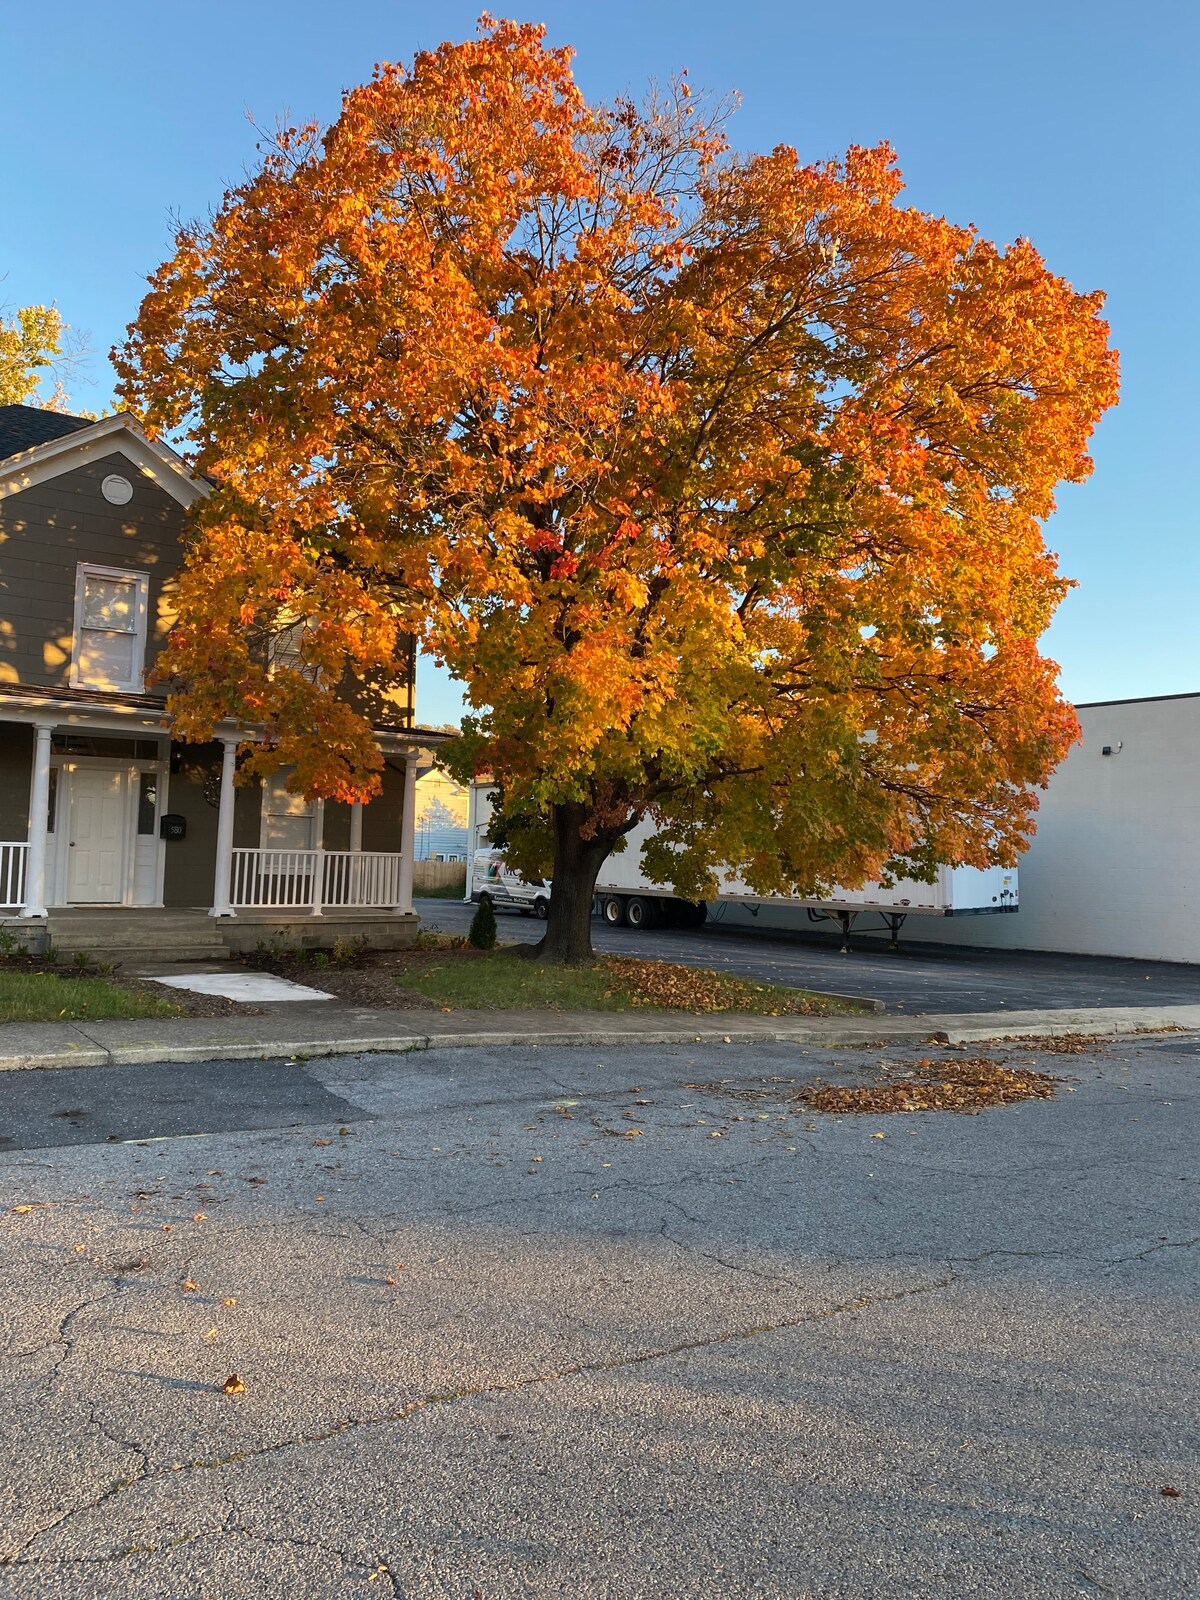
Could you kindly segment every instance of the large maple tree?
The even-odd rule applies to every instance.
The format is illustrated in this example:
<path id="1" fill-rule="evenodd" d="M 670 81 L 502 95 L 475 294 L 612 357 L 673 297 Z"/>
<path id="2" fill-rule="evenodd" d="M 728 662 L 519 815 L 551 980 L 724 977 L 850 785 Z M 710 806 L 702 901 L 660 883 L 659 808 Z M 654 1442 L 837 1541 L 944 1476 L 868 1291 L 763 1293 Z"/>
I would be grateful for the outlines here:
<path id="1" fill-rule="evenodd" d="M 539 27 L 483 19 L 478 38 L 385 66 L 347 95 L 334 125 L 285 131 L 209 221 L 182 229 L 118 355 L 125 397 L 152 427 L 183 431 L 217 486 L 200 511 L 167 657 L 183 731 L 201 737 L 224 715 L 265 728 L 258 763 L 287 762 L 310 795 L 370 796 L 380 764 L 367 724 L 342 693 L 347 679 L 398 672 L 412 631 L 464 682 L 473 712 L 447 756 L 455 771 L 495 776 L 506 848 L 518 866 L 554 876 L 545 958 L 587 959 L 591 897 L 600 864 L 644 817 L 658 825 L 646 867 L 686 897 L 713 891 L 717 866 L 733 866 L 757 891 L 815 893 L 892 872 L 927 875 L 936 863 L 1012 863 L 1032 828 L 1037 793 L 1077 733 L 1038 641 L 1067 586 L 1042 538 L 1058 484 L 1089 473 L 1088 437 L 1118 386 L 1099 294 L 1075 293 L 1023 239 L 1001 250 L 973 230 L 906 206 L 891 149 L 852 148 L 842 161 L 804 165 L 790 147 L 742 157 L 722 137 L 723 110 L 692 99 L 685 76 L 640 104 L 589 105 Z M 300 655 L 271 671 L 263 643 L 284 627 Z"/>

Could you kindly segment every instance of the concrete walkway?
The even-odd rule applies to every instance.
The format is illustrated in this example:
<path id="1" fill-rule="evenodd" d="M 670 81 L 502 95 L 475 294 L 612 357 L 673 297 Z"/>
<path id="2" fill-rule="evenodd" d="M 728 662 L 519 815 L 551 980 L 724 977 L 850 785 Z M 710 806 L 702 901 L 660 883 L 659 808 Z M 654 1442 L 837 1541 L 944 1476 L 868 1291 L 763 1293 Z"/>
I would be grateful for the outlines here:
<path id="1" fill-rule="evenodd" d="M 1072 1008 L 917 1016 L 767 1017 L 539 1011 L 441 1012 L 281 1006 L 265 1015 L 211 1018 L 189 1017 L 0 1025 L 0 1070 L 322 1056 L 480 1046 L 574 1046 L 714 1044 L 787 1044 L 834 1047 L 884 1042 L 980 1042 L 1030 1034 L 1108 1036 L 1162 1030 L 1200 1032 L 1200 1004 Z"/>

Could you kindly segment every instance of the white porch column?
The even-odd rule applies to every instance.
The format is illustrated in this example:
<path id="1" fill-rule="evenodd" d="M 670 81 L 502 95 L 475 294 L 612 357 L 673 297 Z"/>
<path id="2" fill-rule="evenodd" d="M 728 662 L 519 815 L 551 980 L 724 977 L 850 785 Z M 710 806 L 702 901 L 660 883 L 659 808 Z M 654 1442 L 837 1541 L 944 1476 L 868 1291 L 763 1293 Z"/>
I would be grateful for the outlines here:
<path id="1" fill-rule="evenodd" d="M 359 801 L 351 803 L 349 838 L 349 848 L 351 852 L 361 853 L 362 849 L 363 815 L 363 803 Z"/>
<path id="2" fill-rule="evenodd" d="M 312 811 L 311 840 L 314 852 L 311 913 L 315 916 L 323 916 L 323 904 L 325 892 L 325 864 L 324 841 L 325 801 L 319 798 L 313 802 Z"/>
<path id="3" fill-rule="evenodd" d="M 237 915 L 230 900 L 235 798 L 235 764 L 239 738 L 235 736 L 221 736 L 223 753 L 219 800 L 213 903 L 209 915 L 215 917 L 229 917 Z"/>
<path id="4" fill-rule="evenodd" d="M 52 724 L 38 722 L 35 726 L 35 742 L 31 781 L 25 892 L 22 916 L 44 918 L 48 915 L 45 903 L 45 889 Z"/>
<path id="5" fill-rule="evenodd" d="M 405 779 L 400 846 L 399 887 L 398 903 L 395 909 L 398 914 L 413 914 L 413 877 L 416 830 L 416 778 L 417 758 L 415 753 L 405 758 Z"/>

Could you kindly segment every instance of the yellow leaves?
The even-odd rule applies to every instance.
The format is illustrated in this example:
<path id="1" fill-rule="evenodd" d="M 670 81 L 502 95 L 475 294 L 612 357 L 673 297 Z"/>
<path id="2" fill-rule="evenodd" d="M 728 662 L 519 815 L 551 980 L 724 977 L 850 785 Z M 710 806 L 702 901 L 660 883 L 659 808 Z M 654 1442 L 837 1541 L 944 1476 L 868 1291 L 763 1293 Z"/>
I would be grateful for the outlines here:
<path id="1" fill-rule="evenodd" d="M 238 1395 L 246 1392 L 246 1384 L 236 1372 L 228 1375 L 221 1385 L 222 1391 L 228 1395 Z"/>
<path id="2" fill-rule="evenodd" d="M 364 800 L 379 791 L 381 764 L 368 716 L 336 691 L 345 682 L 403 685 L 409 629 L 463 679 L 479 721 L 462 761 L 499 777 L 511 816 L 543 822 L 554 803 L 585 802 L 591 823 L 618 828 L 657 806 L 698 879 L 718 860 L 748 861 L 763 892 L 864 878 L 899 856 L 962 861 L 1012 858 L 1029 829 L 1032 797 L 1073 737 L 1051 670 L 1035 648 L 1064 590 L 1040 538 L 1057 483 L 1086 475 L 1089 432 L 1117 391 L 1098 295 L 1077 295 L 1024 241 L 1001 251 L 970 229 L 903 205 L 895 153 L 885 144 L 805 167 L 791 149 L 728 160 L 681 79 L 648 106 L 590 107 L 538 28 L 486 20 L 478 37 L 387 67 L 346 95 L 335 127 L 288 134 L 207 225 L 181 232 L 118 359 L 123 394 L 155 429 L 189 425 L 216 490 L 201 507 L 165 666 L 180 685 L 171 705 L 183 733 L 204 739 L 224 716 L 267 728 L 269 739 L 244 755 L 249 778 L 285 761 L 308 797 Z M 305 673 L 266 671 L 260 643 L 284 615 L 305 625 Z M 869 761 L 848 754 L 867 729 L 879 734 Z"/>

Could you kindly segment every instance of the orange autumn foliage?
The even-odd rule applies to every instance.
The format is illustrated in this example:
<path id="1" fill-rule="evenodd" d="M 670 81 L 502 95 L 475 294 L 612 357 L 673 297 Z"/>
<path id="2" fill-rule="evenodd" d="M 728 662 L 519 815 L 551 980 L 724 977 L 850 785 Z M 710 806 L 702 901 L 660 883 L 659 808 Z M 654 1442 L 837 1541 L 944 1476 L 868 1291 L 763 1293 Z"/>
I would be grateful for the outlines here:
<path id="1" fill-rule="evenodd" d="M 759 891 L 815 892 L 889 872 L 928 873 L 936 862 L 1013 862 L 1032 826 L 1036 795 L 1077 732 L 1037 643 L 1066 587 L 1041 536 L 1058 484 L 1087 476 L 1089 435 L 1118 388 L 1099 294 L 1078 294 L 1023 240 L 1002 250 L 967 228 L 904 206 L 892 150 L 852 148 L 842 161 L 803 165 L 791 148 L 738 157 L 725 145 L 722 108 L 694 101 L 684 76 L 642 104 L 589 105 L 539 27 L 483 19 L 478 38 L 377 69 L 329 129 L 288 130 L 209 222 L 182 229 L 117 357 L 125 398 L 153 428 L 185 430 L 216 489 L 201 509 L 167 657 L 181 730 L 201 737 L 226 715 L 266 728 L 265 762 L 286 760 L 310 795 L 370 795 L 380 763 L 366 721 L 337 691 L 399 672 L 413 633 L 463 680 L 474 712 L 449 758 L 460 775 L 487 769 L 499 781 L 506 846 L 519 866 L 555 874 L 550 952 L 586 955 L 586 906 L 600 861 L 646 815 L 661 827 L 646 866 L 685 895 L 712 889 L 716 864 L 729 863 Z M 302 670 L 267 669 L 266 641 L 291 626 Z"/>

